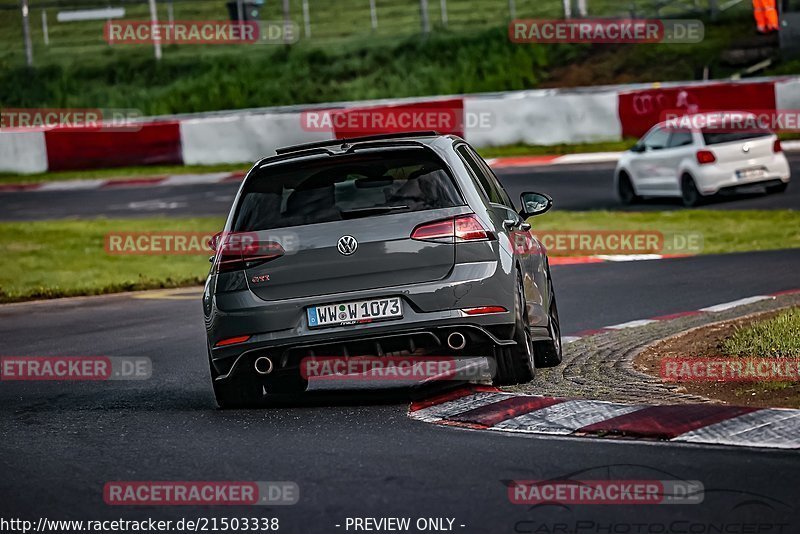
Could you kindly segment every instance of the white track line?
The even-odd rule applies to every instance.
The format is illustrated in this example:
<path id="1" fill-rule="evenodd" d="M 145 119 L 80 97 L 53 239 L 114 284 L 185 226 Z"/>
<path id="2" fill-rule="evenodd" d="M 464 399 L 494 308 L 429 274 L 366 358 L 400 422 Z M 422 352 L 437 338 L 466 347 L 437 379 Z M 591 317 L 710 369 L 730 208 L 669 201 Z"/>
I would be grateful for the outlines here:
<path id="1" fill-rule="evenodd" d="M 755 296 L 741 299 L 704 308 L 702 308 L 698 311 L 705 312 L 719 312 L 745 305 L 769 299 L 775 299 L 771 296 Z"/>

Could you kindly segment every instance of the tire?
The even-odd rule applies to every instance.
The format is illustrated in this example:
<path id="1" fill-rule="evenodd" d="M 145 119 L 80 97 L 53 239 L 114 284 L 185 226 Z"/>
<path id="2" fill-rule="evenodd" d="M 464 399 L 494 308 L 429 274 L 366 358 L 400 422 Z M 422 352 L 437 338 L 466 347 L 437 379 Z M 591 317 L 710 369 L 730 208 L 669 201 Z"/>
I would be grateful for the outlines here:
<path id="1" fill-rule="evenodd" d="M 558 312 L 556 297 L 552 282 L 548 275 L 548 285 L 551 297 L 548 315 L 548 329 L 552 339 L 544 341 L 538 341 L 533 344 L 534 354 L 535 368 L 546 368 L 558 366 L 562 362 L 563 352 L 561 337 L 560 322 Z"/>
<path id="2" fill-rule="evenodd" d="M 685 207 L 694 207 L 702 204 L 703 198 L 696 186 L 694 179 L 688 175 L 684 175 L 681 180 L 681 197 Z"/>
<path id="3" fill-rule="evenodd" d="M 493 381 L 493 385 L 510 385 L 526 383 L 532 380 L 535 374 L 534 356 L 527 310 L 525 304 L 521 281 L 518 276 L 518 292 L 514 339 L 517 344 L 513 346 L 497 346 L 494 350 L 494 356 L 497 367 Z"/>
<path id="4" fill-rule="evenodd" d="M 765 189 L 768 194 L 778 193 L 782 193 L 786 191 L 788 187 L 788 182 L 782 182 L 781 184 L 773 185 L 774 186 L 769 186 Z"/>
<path id="5" fill-rule="evenodd" d="M 263 386 L 261 381 L 257 377 L 242 373 L 238 376 L 233 376 L 223 381 L 217 380 L 218 374 L 210 360 L 210 351 L 209 354 L 209 363 L 213 389 L 217 404 L 221 409 L 244 408 L 258 405 L 263 399 Z"/>
<path id="6" fill-rule="evenodd" d="M 621 172 L 619 176 L 617 190 L 618 198 L 623 205 L 630 205 L 635 204 L 641 201 L 641 197 L 637 195 L 630 179 L 629 175 L 625 172 Z"/>

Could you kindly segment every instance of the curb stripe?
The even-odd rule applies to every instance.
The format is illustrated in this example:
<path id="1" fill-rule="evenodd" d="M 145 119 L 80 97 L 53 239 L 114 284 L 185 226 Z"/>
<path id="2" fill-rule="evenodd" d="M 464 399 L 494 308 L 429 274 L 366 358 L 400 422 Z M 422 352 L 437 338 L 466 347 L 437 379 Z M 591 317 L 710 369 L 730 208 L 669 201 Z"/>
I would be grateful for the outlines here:
<path id="1" fill-rule="evenodd" d="M 500 392 L 497 388 L 489 387 L 474 386 L 471 388 L 460 388 L 454 391 L 431 397 L 421 401 L 416 401 L 412 403 L 410 411 L 417 411 L 432 406 L 465 397 L 466 396 L 480 391 L 498 393 Z"/>
<path id="2" fill-rule="evenodd" d="M 579 432 L 594 434 L 601 433 L 617 434 L 662 439 L 671 439 L 679 435 L 741 415 L 758 410 L 754 408 L 699 404 L 697 405 L 679 405 L 651 406 L 638 411 L 593 424 L 579 429 Z"/>
<path id="3" fill-rule="evenodd" d="M 682 434 L 673 440 L 678 441 L 696 443 L 709 443 L 733 445 L 745 445 L 755 442 L 767 446 L 778 448 L 797 448 L 797 437 L 800 433 L 800 411 L 796 410 L 770 409 L 763 409 Z"/>
<path id="4" fill-rule="evenodd" d="M 730 406 L 719 404 L 699 404 L 654 406 L 616 403 L 597 400 L 572 399 L 503 393 L 473 386 L 463 388 L 462 396 L 458 399 L 419 409 L 430 401 L 412 404 L 408 415 L 413 419 L 446 426 L 503 432 L 601 438 L 606 437 L 622 437 L 691 443 L 790 449 L 800 449 L 800 410 L 784 409 L 766 409 Z"/>
<path id="5" fill-rule="evenodd" d="M 643 406 L 618 404 L 604 401 L 586 400 L 569 400 L 562 403 L 504 421 L 494 427 L 498 429 L 517 432 L 541 433 L 560 435 L 569 435 L 583 427 L 640 410 Z"/>
<path id="6" fill-rule="evenodd" d="M 429 422 L 436 422 L 479 407 L 494 403 L 512 395 L 505 393 L 490 393 L 474 392 L 470 391 L 470 394 L 461 398 L 417 410 L 414 414 L 414 418 Z"/>
<path id="7" fill-rule="evenodd" d="M 546 408 L 555 404 L 563 402 L 563 399 L 544 397 L 514 396 L 486 406 L 476 408 L 449 418 L 448 420 L 465 423 L 471 423 L 478 426 L 487 427 L 496 425 L 508 419 L 514 418 L 522 414 Z"/>

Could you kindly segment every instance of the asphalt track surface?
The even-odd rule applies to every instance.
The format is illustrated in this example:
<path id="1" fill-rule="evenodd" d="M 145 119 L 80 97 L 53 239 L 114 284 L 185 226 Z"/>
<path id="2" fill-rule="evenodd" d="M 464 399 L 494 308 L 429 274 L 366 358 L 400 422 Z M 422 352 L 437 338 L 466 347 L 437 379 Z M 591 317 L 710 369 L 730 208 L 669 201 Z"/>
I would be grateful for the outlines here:
<path id="1" fill-rule="evenodd" d="M 347 517 L 453 517 L 455 532 L 705 533 L 800 532 L 800 457 L 799 452 L 635 441 L 522 436 L 457 429 L 411 421 L 406 416 L 409 399 L 437 391 L 395 390 L 332 391 L 310 394 L 304 404 L 260 409 L 217 411 L 210 391 L 199 296 L 164 293 L 87 298 L 0 306 L 0 335 L 6 355 L 75 355 L 148 356 L 153 362 L 153 378 L 139 382 L 0 382 L 0 517 L 67 519 L 169 519 L 209 517 L 278 517 L 282 532 L 345 532 Z M 690 310 L 750 296 L 800 287 L 800 249 L 627 263 L 555 266 L 553 272 L 565 334 L 652 316 Z M 300 503 L 283 507 L 114 507 L 103 504 L 102 491 L 105 482 L 127 480 L 204 480 L 293 481 L 300 485 Z M 510 504 L 503 480 L 568 479 L 625 479 L 698 480 L 706 487 L 703 503 L 689 505 L 545 505 L 533 507 Z"/>
<path id="2" fill-rule="evenodd" d="M 27 221 L 49 219 L 97 217 L 136 217 L 158 215 L 183 216 L 222 216 L 227 215 L 239 183 L 152 187 L 125 187 L 95 190 L 10 192 L 0 193 L 0 221 Z M 564 210 L 625 209 L 637 211 L 683 209 L 679 199 L 655 199 L 627 208 L 620 206 L 613 193 L 613 176 L 614 164 L 587 164 L 583 165 L 555 165 L 497 170 L 499 178 L 515 202 L 522 191 L 535 191 L 548 194 L 555 199 L 555 208 Z M 758 192 L 721 196 L 714 199 L 704 207 L 710 209 L 800 209 L 800 185 L 792 183 L 786 193 L 769 195 Z M 794 176 L 800 177 L 800 154 L 788 154 Z"/>

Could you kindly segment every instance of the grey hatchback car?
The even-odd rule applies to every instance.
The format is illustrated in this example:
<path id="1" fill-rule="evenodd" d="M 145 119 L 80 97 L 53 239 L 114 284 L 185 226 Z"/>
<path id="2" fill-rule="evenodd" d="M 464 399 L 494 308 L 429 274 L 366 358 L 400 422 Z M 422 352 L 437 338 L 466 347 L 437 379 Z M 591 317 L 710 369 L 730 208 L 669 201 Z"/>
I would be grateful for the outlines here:
<path id="1" fill-rule="evenodd" d="M 522 193 L 518 211 L 490 168 L 462 138 L 432 132 L 354 138 L 287 147 L 258 162 L 244 178 L 222 232 L 212 239 L 213 263 L 204 289 L 203 304 L 213 390 L 220 407 L 244 406 L 258 402 L 265 395 L 296 395 L 306 390 L 309 381 L 300 371 L 301 359 L 316 355 L 361 356 L 448 355 L 490 357 L 496 385 L 531 381 L 536 367 L 553 367 L 561 362 L 561 340 L 557 305 L 545 249 L 530 233 L 526 218 L 546 212 L 553 204 L 548 195 Z"/>

